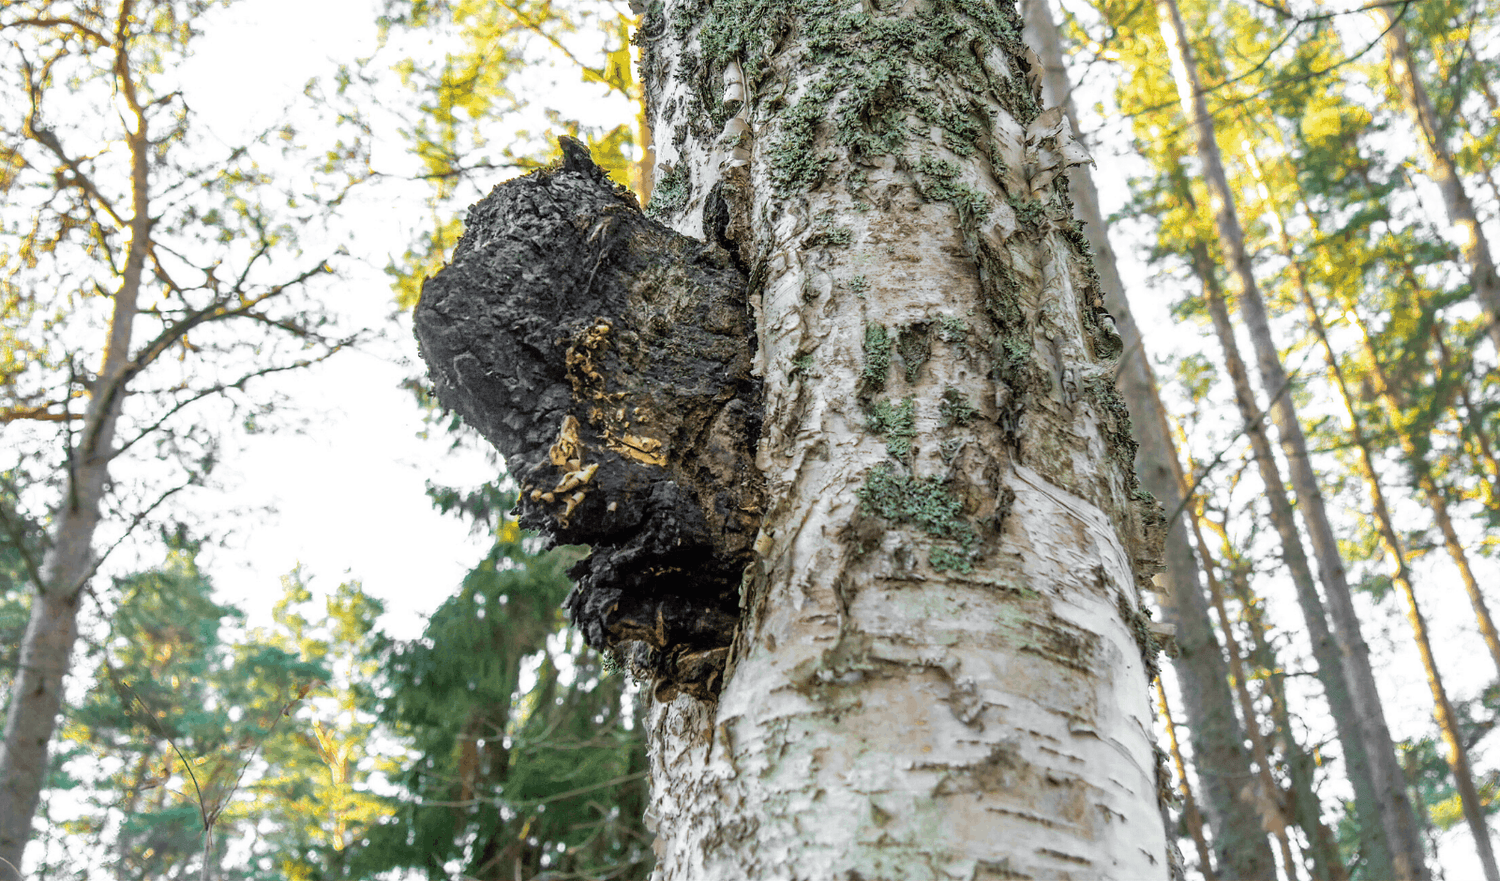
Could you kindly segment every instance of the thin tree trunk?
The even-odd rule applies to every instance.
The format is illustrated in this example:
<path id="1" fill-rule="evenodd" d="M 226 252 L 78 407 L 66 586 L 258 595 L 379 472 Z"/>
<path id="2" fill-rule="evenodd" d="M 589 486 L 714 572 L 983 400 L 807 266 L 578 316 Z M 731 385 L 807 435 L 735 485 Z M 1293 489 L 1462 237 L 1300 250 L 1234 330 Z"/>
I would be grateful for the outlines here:
<path id="1" fill-rule="evenodd" d="M 1417 71 L 1404 28 L 1396 14 L 1403 6 L 1375 5 L 1371 11 L 1385 30 L 1384 38 L 1388 59 L 1387 69 L 1392 83 L 1402 100 L 1417 129 L 1419 144 L 1428 162 L 1428 175 L 1438 187 L 1450 222 L 1461 231 L 1461 249 L 1469 265 L 1473 295 L 1489 319 L 1489 336 L 1500 351 L 1500 280 L 1489 243 L 1479 221 L 1472 201 L 1465 188 L 1453 157 L 1443 140 L 1440 124 L 1425 87 Z"/>
<path id="2" fill-rule="evenodd" d="M 1223 589 L 1210 562 L 1204 568 L 1209 597 L 1219 616 L 1220 630 L 1223 634 L 1230 664 L 1230 672 L 1254 759 L 1258 767 L 1259 792 L 1255 799 L 1260 807 L 1262 827 L 1270 829 L 1279 846 L 1284 876 L 1291 881 L 1299 877 L 1296 860 L 1292 852 L 1286 828 L 1290 818 L 1279 785 L 1273 777 L 1271 754 L 1260 726 L 1253 696 L 1249 689 L 1249 678 L 1231 620 L 1223 603 Z M 1196 537 L 1205 561 L 1211 557 L 1200 526 L 1201 514 L 1195 510 L 1193 519 Z"/>
<path id="3" fill-rule="evenodd" d="M 1168 877 L 1176 864 L 1164 831 L 1161 792 L 1168 784 L 1152 743 L 1147 664 L 1153 656 L 1137 590 L 1150 579 L 1142 560 L 1161 553 L 1140 530 L 1154 515 L 1134 486 L 1127 419 L 1099 354 L 1116 355 L 1120 340 L 1101 323 L 1102 297 L 1082 257 L 1087 248 L 1054 181 L 1077 159 L 1058 115 L 1041 115 L 1027 84 L 1017 17 L 1007 4 L 912 9 L 853 4 L 838 16 L 786 2 L 752 22 L 733 20 L 729 7 L 667 2 L 642 26 L 647 88 L 659 159 L 658 201 L 670 179 L 682 195 L 659 210 L 682 231 L 702 232 L 705 206 L 728 250 L 747 264 L 757 298 L 766 410 L 758 464 L 767 481 L 767 507 L 742 596 L 744 615 L 717 703 L 685 697 L 654 705 L 650 730 L 659 878 L 704 881 L 735 878 Z M 906 94 L 933 95 L 934 106 L 903 106 Z M 931 128 L 905 124 L 928 112 Z"/>
<path id="4" fill-rule="evenodd" d="M 1476 576 L 1469 561 L 1467 552 L 1449 513 L 1446 495 L 1434 477 L 1425 452 L 1419 448 L 1403 416 L 1407 404 L 1394 389 L 1375 349 L 1369 330 L 1362 320 L 1356 319 L 1364 353 L 1371 366 L 1370 376 L 1417 485 L 1432 512 L 1434 521 L 1443 537 L 1444 546 L 1458 571 L 1474 612 L 1477 626 L 1500 675 L 1500 636 Z"/>
<path id="5" fill-rule="evenodd" d="M 1425 619 L 1420 609 L 1412 581 L 1408 555 L 1393 522 L 1375 467 L 1371 445 L 1360 423 L 1335 353 L 1328 339 L 1321 317 L 1304 285 L 1302 292 L 1303 300 L 1349 418 L 1351 435 L 1360 452 L 1363 475 L 1370 492 L 1380 537 L 1394 568 L 1392 579 L 1405 602 L 1408 617 L 1434 700 L 1435 718 L 1448 751 L 1448 759 L 1465 817 L 1475 841 L 1476 849 L 1488 881 L 1500 881 L 1491 839 L 1484 815 L 1484 804 L 1479 798 L 1457 718 L 1435 662 Z M 1374 359 L 1374 351 L 1367 349 L 1367 357 Z M 1384 388 L 1384 377 L 1380 375 L 1379 384 Z M 1379 374 L 1378 362 L 1373 369 Z"/>
<path id="6" fill-rule="evenodd" d="M 1371 375 L 1376 381 L 1376 391 L 1384 406 L 1403 451 L 1444 538 L 1445 546 L 1459 572 L 1475 612 L 1477 624 L 1497 670 L 1500 674 L 1500 638 L 1463 546 L 1449 515 L 1446 496 L 1437 485 L 1425 454 L 1416 444 L 1402 417 L 1404 402 L 1396 395 L 1379 361 L 1368 331 L 1361 321 L 1359 325 L 1365 354 L 1371 363 Z M 1311 326 L 1323 349 L 1325 360 L 1349 419 L 1351 435 L 1360 451 L 1366 481 L 1383 535 L 1400 573 L 1408 573 L 1406 554 L 1393 526 L 1374 462 L 1371 443 L 1365 436 L 1356 408 L 1307 281 L 1303 266 L 1295 257 L 1290 238 L 1277 206 L 1266 206 L 1283 256 L 1292 270 L 1292 279 Z M 1245 155 L 1257 180 L 1264 179 L 1257 157 L 1251 152 Z M 1318 232 L 1318 224 L 1314 219 L 1313 230 Z"/>
<path id="7" fill-rule="evenodd" d="M 1470 381 L 1475 378 L 1473 358 L 1467 356 L 1461 360 L 1455 359 L 1446 342 L 1444 322 L 1438 321 L 1433 323 L 1432 336 L 1444 365 L 1463 373 L 1459 386 L 1460 399 L 1464 408 L 1463 414 L 1454 414 L 1474 443 L 1469 455 L 1475 460 L 1475 471 L 1483 478 L 1485 486 L 1484 506 L 1493 513 L 1500 514 L 1500 461 L 1497 457 L 1483 413 L 1476 406 L 1470 391 Z"/>
<path id="8" fill-rule="evenodd" d="M 1173 718 L 1165 690 L 1158 679 L 1156 686 L 1158 709 L 1165 724 L 1169 745 L 1169 751 L 1172 757 L 1180 796 L 1182 800 L 1184 824 L 1193 842 L 1200 861 L 1200 871 L 1206 881 L 1218 881 L 1218 877 L 1213 868 L 1214 864 L 1204 832 L 1204 822 L 1187 775 L 1186 765 L 1179 742 L 1176 723 Z"/>
<path id="9" fill-rule="evenodd" d="M 1290 239 L 1277 209 L 1269 211 L 1283 255 L 1287 259 L 1309 323 L 1320 345 L 1330 374 L 1349 420 L 1350 435 L 1360 453 L 1361 470 L 1371 498 L 1380 537 L 1393 566 L 1392 578 L 1403 598 L 1434 699 L 1435 716 L 1449 752 L 1449 761 L 1477 850 L 1489 881 L 1499 881 L 1493 849 L 1458 723 L 1434 660 L 1424 617 L 1420 610 L 1411 576 L 1408 554 L 1394 524 L 1375 463 L 1372 445 L 1365 433 L 1330 338 L 1306 280 L 1303 268 L 1293 253 Z M 1400 427 L 1399 411 L 1391 413 L 1398 436 L 1413 468 L 1446 537 L 1453 531 L 1441 494 L 1437 492 L 1424 459 Z M 1488 622 L 1487 640 L 1498 667 L 1500 663 L 1500 642 L 1492 642 L 1493 626 L 1460 546 L 1455 556 L 1480 618 L 1482 631 Z M 1360 325 L 1366 354 L 1372 363 L 1372 373 L 1377 379 L 1377 390 L 1389 409 L 1395 404 L 1366 330 Z M 1262 175 L 1254 154 L 1248 156 L 1257 179 Z M 1450 554 L 1455 550 L 1456 537 L 1449 541 Z"/>
<path id="10" fill-rule="evenodd" d="M 1256 669 L 1263 671 L 1263 692 L 1271 704 L 1271 716 L 1281 739 L 1286 772 L 1290 781 L 1291 815 L 1309 838 L 1314 879 L 1348 879 L 1349 872 L 1335 836 L 1323 819 L 1322 803 L 1316 791 L 1314 775 L 1318 761 L 1296 738 L 1296 731 L 1284 687 L 1286 673 L 1269 638 L 1263 603 L 1258 601 L 1249 584 L 1248 571 L 1237 566 L 1230 569 L 1229 586 L 1242 611 L 1241 618 L 1252 642 L 1248 658 Z"/>
<path id="11" fill-rule="evenodd" d="M 1378 692 L 1336 542 L 1288 387 L 1290 381 L 1279 359 L 1263 301 L 1254 277 L 1234 201 L 1180 12 L 1174 0 L 1157 0 L 1157 9 L 1183 107 L 1197 134 L 1197 154 L 1210 195 L 1220 246 L 1235 285 L 1238 308 L 1250 333 L 1263 386 L 1272 398 L 1271 407 L 1291 472 L 1292 482 L 1319 567 L 1337 641 L 1364 736 L 1369 771 L 1380 809 L 1381 825 L 1389 842 L 1394 877 L 1425 879 L 1428 873 L 1412 806 L 1384 717 Z"/>
<path id="12" fill-rule="evenodd" d="M 1392 877 L 1390 848 L 1381 819 L 1380 803 L 1370 770 L 1365 737 L 1344 669 L 1345 661 L 1331 632 L 1294 517 L 1294 513 L 1259 409 L 1255 403 L 1246 367 L 1240 355 L 1225 302 L 1206 249 L 1201 246 L 1194 253 L 1194 268 L 1204 286 L 1204 294 L 1225 358 L 1225 364 L 1266 493 L 1270 519 L 1280 539 L 1282 557 L 1288 568 L 1308 630 L 1320 682 L 1323 686 L 1345 756 L 1346 773 L 1355 793 L 1355 806 L 1360 819 L 1361 842 L 1370 877 Z"/>
<path id="13" fill-rule="evenodd" d="M 1212 625 L 1199 578 L 1199 566 L 1180 512 L 1168 526 L 1160 599 L 1164 620 L 1175 627 L 1177 652 L 1173 661 L 1193 747 L 1196 768 L 1214 771 L 1198 780 L 1216 851 L 1218 872 L 1224 879 L 1262 879 L 1274 876 L 1275 865 L 1268 839 L 1259 825 L 1257 807 L 1242 795 L 1253 774 L 1243 728 L 1235 713 L 1221 646 Z M 1074 209 L 1091 244 L 1108 308 L 1114 319 L 1124 347 L 1116 378 L 1131 413 L 1133 434 L 1137 442 L 1136 470 L 1142 484 L 1170 513 L 1183 511 L 1180 462 L 1139 329 L 1135 321 L 1119 274 L 1091 172 L 1079 166 L 1068 173 Z M 1024 0 L 1025 38 L 1041 59 L 1043 96 L 1046 106 L 1063 108 L 1076 133 L 1077 121 L 1058 33 L 1046 0 Z"/>
<path id="14" fill-rule="evenodd" d="M 116 294 L 102 362 L 91 389 L 78 442 L 70 452 L 64 502 L 56 518 L 22 645 L 0 752 L 0 873 L 19 870 L 47 773 L 49 747 L 62 707 L 64 685 L 77 635 L 81 595 L 96 566 L 93 545 L 112 457 L 116 426 L 133 372 L 130 344 L 149 243 L 148 176 L 151 148 L 145 121 L 129 79 L 121 75 L 121 94 L 134 112 L 136 130 L 130 134 L 132 217 L 129 224 L 130 239 Z M 125 46 L 120 45 L 117 70 L 129 70 Z"/>

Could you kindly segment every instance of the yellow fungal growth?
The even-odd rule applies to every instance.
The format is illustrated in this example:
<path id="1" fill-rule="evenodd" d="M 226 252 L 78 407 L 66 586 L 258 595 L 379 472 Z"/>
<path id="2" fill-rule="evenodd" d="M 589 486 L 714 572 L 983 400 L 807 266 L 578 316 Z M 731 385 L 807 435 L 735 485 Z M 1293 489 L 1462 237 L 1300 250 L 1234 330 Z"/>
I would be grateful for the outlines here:
<path id="1" fill-rule="evenodd" d="M 577 397 L 583 398 L 584 386 L 589 383 L 596 383 L 601 390 L 605 381 L 594 363 L 594 352 L 605 344 L 612 329 L 612 325 L 607 319 L 599 318 L 595 323 L 582 333 L 568 349 L 564 359 L 568 375 Z"/>
<path id="2" fill-rule="evenodd" d="M 565 525 L 575 507 L 584 500 L 586 493 L 583 489 L 566 498 L 566 505 L 564 511 L 558 517 L 559 522 Z"/>
<path id="3" fill-rule="evenodd" d="M 597 471 L 599 463 L 593 463 L 585 468 L 574 470 L 565 474 L 553 491 L 557 493 L 566 492 L 588 483 Z"/>
<path id="4" fill-rule="evenodd" d="M 580 461 L 583 450 L 583 446 L 578 436 L 579 422 L 573 415 L 566 415 L 557 437 L 549 451 L 549 458 L 552 464 L 557 467 L 567 467 L 570 461 Z"/>
<path id="5" fill-rule="evenodd" d="M 586 493 L 585 487 L 593 478 L 599 469 L 599 462 L 583 465 L 584 445 L 579 436 L 580 423 L 573 415 L 566 415 L 555 440 L 549 451 L 549 462 L 563 472 L 556 485 L 550 490 L 533 489 L 529 495 L 531 501 L 553 504 L 558 502 L 561 495 L 565 509 L 555 517 L 564 529 L 572 512 L 584 500 Z"/>
<path id="6" fill-rule="evenodd" d="M 662 442 L 654 438 L 626 434 L 619 438 L 608 437 L 607 442 L 610 448 L 635 461 L 661 466 L 666 466 L 666 456 L 662 448 Z"/>

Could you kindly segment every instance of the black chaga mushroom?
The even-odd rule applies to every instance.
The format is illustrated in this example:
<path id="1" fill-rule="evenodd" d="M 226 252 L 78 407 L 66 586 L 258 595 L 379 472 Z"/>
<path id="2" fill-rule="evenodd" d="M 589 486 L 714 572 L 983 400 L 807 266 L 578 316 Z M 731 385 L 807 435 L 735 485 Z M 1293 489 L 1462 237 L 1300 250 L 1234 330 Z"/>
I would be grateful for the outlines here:
<path id="1" fill-rule="evenodd" d="M 678 234 L 645 216 L 628 190 L 612 183 L 580 142 L 564 138 L 562 165 L 502 184 L 469 210 L 466 230 L 449 265 L 424 283 L 414 326 L 440 402 L 457 412 L 499 449 L 521 487 L 519 522 L 561 543 L 590 544 L 593 552 L 570 572 L 576 584 L 565 605 L 590 645 L 631 662 L 637 673 L 652 677 L 662 698 L 681 691 L 706 699 L 716 693 L 739 613 L 739 587 L 760 521 L 763 487 L 753 459 L 761 421 L 761 388 L 750 372 L 756 337 L 744 277 L 721 247 Z"/>

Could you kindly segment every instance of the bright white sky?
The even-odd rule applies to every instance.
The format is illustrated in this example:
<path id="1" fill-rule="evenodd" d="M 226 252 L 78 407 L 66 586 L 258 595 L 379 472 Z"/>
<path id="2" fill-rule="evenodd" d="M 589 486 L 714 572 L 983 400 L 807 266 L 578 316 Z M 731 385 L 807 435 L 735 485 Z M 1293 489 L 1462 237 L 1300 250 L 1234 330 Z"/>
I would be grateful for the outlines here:
<path id="1" fill-rule="evenodd" d="M 470 536 L 463 521 L 435 512 L 424 493 L 425 481 L 470 487 L 494 478 L 493 470 L 478 453 L 449 454 L 446 440 L 421 441 L 421 413 L 399 383 L 415 373 L 419 362 L 405 315 L 397 328 L 390 320 L 394 305 L 388 279 L 377 270 L 389 253 L 403 250 L 412 221 L 420 221 L 421 203 L 410 204 L 404 217 L 399 204 L 372 213 L 350 248 L 371 261 L 331 288 L 333 308 L 362 326 L 387 328 L 388 336 L 363 351 L 343 353 L 310 372 L 295 375 L 281 386 L 293 396 L 294 411 L 310 419 L 306 434 L 269 433 L 250 438 L 244 455 L 235 460 L 222 510 L 273 507 L 227 549 L 212 549 L 205 561 L 223 597 L 246 609 L 253 624 L 266 623 L 271 603 L 280 595 L 280 577 L 301 563 L 316 589 L 330 590 L 351 577 L 388 604 L 383 626 L 395 637 L 419 636 L 426 615 L 453 592 L 463 575 L 489 547 L 489 538 Z M 279 123 L 283 107 L 296 101 L 308 79 L 375 49 L 375 2 L 369 0 L 246 0 L 216 14 L 185 77 L 188 106 L 226 142 Z M 377 160 L 399 160 L 388 151 Z"/>

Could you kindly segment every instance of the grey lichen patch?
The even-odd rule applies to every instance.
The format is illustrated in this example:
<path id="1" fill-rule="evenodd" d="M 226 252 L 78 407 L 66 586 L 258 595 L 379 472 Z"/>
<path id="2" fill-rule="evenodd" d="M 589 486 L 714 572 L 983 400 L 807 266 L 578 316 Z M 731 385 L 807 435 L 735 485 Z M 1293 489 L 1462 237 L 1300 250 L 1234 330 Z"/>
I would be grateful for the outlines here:
<path id="1" fill-rule="evenodd" d="M 952 387 L 946 387 L 939 403 L 939 413 L 945 426 L 966 426 L 976 417 L 978 411 L 959 390 Z"/>
<path id="2" fill-rule="evenodd" d="M 863 343 L 864 367 L 861 377 L 861 389 L 867 393 L 884 390 L 890 367 L 892 345 L 888 331 L 884 326 L 877 323 L 866 324 Z"/>
<path id="3" fill-rule="evenodd" d="M 982 123 L 967 112 L 933 98 L 933 82 L 950 77 L 966 83 L 985 82 L 992 73 L 1005 80 L 1024 79 L 1024 70 L 986 71 L 980 59 L 1021 55 L 1020 24 L 1013 6 L 977 0 L 957 0 L 884 10 L 870 4 L 823 0 L 694 0 L 680 4 L 675 25 L 689 29 L 701 21 L 698 39 L 703 58 L 701 77 L 712 81 L 731 60 L 741 64 L 748 81 L 763 94 L 775 94 L 770 58 L 784 42 L 803 46 L 807 55 L 798 63 L 809 72 L 806 88 L 784 109 L 762 117 L 772 135 L 768 153 L 772 186 L 781 196 L 819 186 L 833 157 L 819 145 L 832 144 L 844 148 L 850 160 L 899 153 L 910 139 L 909 121 L 922 115 L 943 128 L 950 150 L 967 156 L 982 137 Z M 787 40 L 794 27 L 798 40 Z"/>
<path id="4" fill-rule="evenodd" d="M 1042 201 L 1035 199 L 1012 197 L 1006 201 L 1016 214 L 1018 229 L 1023 230 L 1039 235 L 1046 231 L 1049 224 L 1047 206 Z"/>
<path id="5" fill-rule="evenodd" d="M 941 129 L 944 134 L 944 145 L 956 155 L 967 157 L 975 152 L 976 146 L 983 134 L 983 130 L 972 114 L 942 99 L 926 98 L 917 103 L 917 112 L 923 120 Z"/>
<path id="6" fill-rule="evenodd" d="M 989 215 L 991 210 L 988 199 L 978 191 L 960 180 L 961 170 L 956 164 L 925 155 L 916 166 L 919 188 L 925 197 L 933 201 L 946 202 L 952 205 L 958 213 L 960 222 L 966 230 L 975 231 Z"/>
<path id="7" fill-rule="evenodd" d="M 886 400 L 877 401 L 870 410 L 868 427 L 870 431 L 886 437 L 887 449 L 892 457 L 903 462 L 909 461 L 912 447 L 911 443 L 917 434 L 915 427 L 915 399 L 910 397 L 895 405 Z"/>
<path id="8" fill-rule="evenodd" d="M 836 224 L 833 211 L 824 211 L 815 216 L 812 225 L 812 231 L 808 236 L 805 243 L 807 247 L 828 246 L 848 246 L 853 241 L 853 234 L 850 228 Z"/>
<path id="9" fill-rule="evenodd" d="M 816 150 L 818 127 L 825 115 L 827 96 L 819 94 L 822 90 L 815 88 L 796 102 L 789 110 L 782 114 L 780 133 L 769 149 L 770 175 L 773 189 L 779 196 L 812 189 L 821 181 L 826 168 L 834 160 L 830 154 Z"/>
<path id="10" fill-rule="evenodd" d="M 1075 258 L 1073 262 L 1074 271 L 1082 276 L 1083 325 L 1093 342 L 1094 353 L 1097 358 L 1106 362 L 1118 359 L 1123 352 L 1124 344 L 1116 329 L 1114 320 L 1104 305 L 1103 284 L 1098 272 L 1091 246 L 1081 221 L 1073 219 L 1061 229 L 1063 238 L 1069 245 Z M 1058 197 L 1071 206 L 1071 198 L 1064 192 Z"/>
<path id="11" fill-rule="evenodd" d="M 1101 428 L 1109 453 L 1118 467 L 1128 474 L 1134 474 L 1137 445 L 1132 432 L 1128 408 L 1111 375 L 1101 373 L 1088 377 L 1084 384 L 1084 392 L 1091 397 L 1099 409 L 1101 420 Z"/>
<path id="12" fill-rule="evenodd" d="M 654 219 L 669 218 L 681 211 L 687 205 L 691 194 L 689 173 L 685 165 L 676 166 L 664 164 L 659 167 L 660 174 L 653 187 L 650 201 L 644 209 L 646 215 Z"/>
<path id="13" fill-rule="evenodd" d="M 1153 629 L 1151 611 L 1143 605 L 1131 603 L 1123 592 L 1118 595 L 1117 607 L 1123 619 L 1132 632 L 1147 672 L 1149 682 L 1155 682 L 1160 673 L 1160 657 L 1162 646 Z"/>
<path id="14" fill-rule="evenodd" d="M 795 378 L 802 378 L 811 374 L 814 366 L 814 359 L 811 353 L 804 353 L 795 358 L 788 375 Z"/>
<path id="15" fill-rule="evenodd" d="M 957 316 L 944 316 L 939 319 L 937 333 L 940 340 L 950 346 L 961 348 L 966 347 L 969 335 L 969 325 L 964 319 Z"/>
<path id="16" fill-rule="evenodd" d="M 929 563 L 934 571 L 945 571 L 950 570 L 965 573 L 973 572 L 973 561 L 968 552 L 958 552 L 945 547 L 938 546 L 931 549 L 929 556 Z"/>
<path id="17" fill-rule="evenodd" d="M 898 332 L 896 350 L 901 359 L 906 383 L 916 383 L 921 368 L 929 358 L 931 353 L 931 343 L 930 322 L 918 322 L 901 327 Z"/>
<path id="18" fill-rule="evenodd" d="M 969 559 L 979 546 L 979 534 L 965 515 L 964 504 L 946 479 L 938 477 L 920 478 L 912 476 L 903 468 L 883 463 L 873 469 L 858 493 L 861 514 L 880 518 L 891 524 L 912 526 L 934 539 L 956 543 L 957 549 L 944 548 L 935 561 L 929 552 L 929 565 L 951 569 L 958 568 L 954 558 L 961 555 Z"/>

